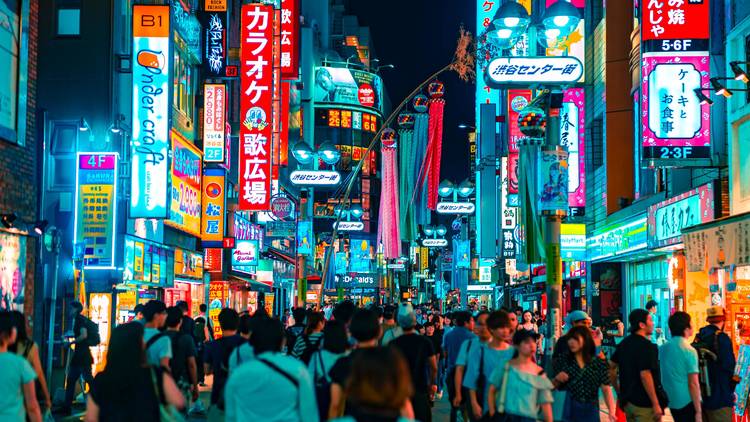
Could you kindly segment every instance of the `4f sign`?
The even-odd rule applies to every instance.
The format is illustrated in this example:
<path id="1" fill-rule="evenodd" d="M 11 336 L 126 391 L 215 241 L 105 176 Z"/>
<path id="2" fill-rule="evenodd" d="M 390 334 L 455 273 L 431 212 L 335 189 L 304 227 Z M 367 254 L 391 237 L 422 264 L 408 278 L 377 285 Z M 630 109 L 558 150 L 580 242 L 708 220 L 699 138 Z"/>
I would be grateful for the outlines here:
<path id="1" fill-rule="evenodd" d="M 293 185 L 316 186 L 331 186 L 339 184 L 341 180 L 341 174 L 335 171 L 307 171 L 295 170 L 290 175 L 290 180 Z"/>
<path id="2" fill-rule="evenodd" d="M 475 204 L 468 202 L 438 202 L 436 209 L 437 213 L 442 214 L 472 214 L 475 210 Z"/>
<path id="3" fill-rule="evenodd" d="M 485 72 L 485 81 L 490 87 L 499 88 L 516 86 L 545 85 L 568 85 L 577 83 L 583 75 L 583 64 L 574 56 L 550 56 L 548 57 L 501 57 L 493 59 L 488 65 Z"/>
<path id="4" fill-rule="evenodd" d="M 364 223 L 359 221 L 341 221 L 337 223 L 334 223 L 333 228 L 339 231 L 360 231 L 364 230 Z"/>
<path id="5" fill-rule="evenodd" d="M 424 239 L 422 242 L 422 246 L 427 247 L 444 247 L 448 245 L 448 243 L 447 239 Z"/>

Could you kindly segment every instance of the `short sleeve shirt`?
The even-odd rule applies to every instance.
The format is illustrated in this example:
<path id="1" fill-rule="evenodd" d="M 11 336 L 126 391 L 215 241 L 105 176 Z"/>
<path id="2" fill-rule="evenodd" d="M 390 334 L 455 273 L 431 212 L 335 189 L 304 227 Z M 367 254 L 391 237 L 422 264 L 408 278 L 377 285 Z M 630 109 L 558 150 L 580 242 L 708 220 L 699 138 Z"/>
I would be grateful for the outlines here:
<path id="1" fill-rule="evenodd" d="M 599 403 L 598 392 L 600 385 L 610 385 L 609 368 L 607 360 L 599 357 L 595 357 L 581 368 L 572 355 L 568 355 L 567 357 L 563 358 L 559 368 L 555 368 L 555 373 L 564 372 L 569 375 L 569 381 L 565 384 L 565 388 L 577 402 L 586 403 Z"/>
<path id="2" fill-rule="evenodd" d="M 415 392 L 427 392 L 428 386 L 432 381 L 428 377 L 428 361 L 432 356 L 436 355 L 433 344 L 427 337 L 415 333 L 413 334 L 404 334 L 391 341 L 390 345 L 396 347 L 404 356 L 410 369 L 413 384 Z"/>
<path id="3" fill-rule="evenodd" d="M 36 374 L 31 366 L 25 359 L 10 352 L 0 353 L 0 391 L 0 420 L 12 422 L 24 422 L 26 417 L 25 407 L 24 406 L 23 385 L 28 383 L 36 379 Z"/>
<path id="4" fill-rule="evenodd" d="M 172 358 L 172 352 L 171 343 L 169 338 L 167 335 L 163 336 L 148 347 L 146 351 L 147 361 L 150 365 L 159 366 L 162 358 Z M 146 327 L 144 330 L 144 343 L 148 343 L 149 340 L 160 333 L 160 331 L 154 328 Z"/>
<path id="5" fill-rule="evenodd" d="M 172 350 L 173 356 L 170 363 L 172 371 L 172 376 L 177 380 L 182 379 L 186 381 L 190 381 L 189 378 L 187 360 L 191 357 L 196 357 L 196 351 L 195 344 L 191 336 L 177 332 L 168 332 L 171 344 L 175 344 L 177 346 Z"/>
<path id="6" fill-rule="evenodd" d="M 650 370 L 658 393 L 661 388 L 661 381 L 659 369 L 658 352 L 657 346 L 647 339 L 637 334 L 631 334 L 618 345 L 612 357 L 612 361 L 619 366 L 620 399 L 626 403 L 630 403 L 638 407 L 651 407 L 652 403 L 643 386 L 640 376 L 641 371 Z"/>
<path id="7" fill-rule="evenodd" d="M 684 337 L 679 336 L 675 336 L 665 344 L 661 346 L 659 350 L 661 367 L 661 380 L 668 397 L 669 397 L 669 407 L 673 409 L 680 409 L 688 405 L 692 400 L 689 390 L 688 383 L 688 375 L 699 373 L 698 357 L 697 352 Z"/>

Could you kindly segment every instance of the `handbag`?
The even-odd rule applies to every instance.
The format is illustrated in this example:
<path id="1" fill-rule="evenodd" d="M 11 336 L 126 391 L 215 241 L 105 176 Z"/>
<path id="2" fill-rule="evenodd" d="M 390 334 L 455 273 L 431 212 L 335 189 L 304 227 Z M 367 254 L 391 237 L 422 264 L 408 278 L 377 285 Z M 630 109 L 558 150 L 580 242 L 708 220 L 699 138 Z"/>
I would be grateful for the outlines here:
<path id="1" fill-rule="evenodd" d="M 185 420 L 176 408 L 170 404 L 167 403 L 165 398 L 161 392 L 154 369 L 152 367 L 150 371 L 155 394 L 159 403 L 159 414 L 161 422 L 184 422 Z"/>

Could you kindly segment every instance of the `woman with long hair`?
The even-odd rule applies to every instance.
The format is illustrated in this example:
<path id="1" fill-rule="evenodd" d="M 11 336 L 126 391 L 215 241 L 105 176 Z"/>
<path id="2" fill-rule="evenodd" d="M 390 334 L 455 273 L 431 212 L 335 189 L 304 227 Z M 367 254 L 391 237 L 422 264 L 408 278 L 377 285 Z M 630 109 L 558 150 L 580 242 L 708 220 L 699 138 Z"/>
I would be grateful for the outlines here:
<path id="1" fill-rule="evenodd" d="M 42 422 L 41 412 L 37 401 L 34 382 L 36 375 L 30 364 L 23 358 L 10 351 L 9 347 L 15 343 L 17 338 L 17 331 L 9 312 L 0 312 L 0 369 L 0 407 L 0 420 L 22 422 L 26 420 L 37 422 Z"/>
<path id="2" fill-rule="evenodd" d="M 575 326 L 566 335 L 570 353 L 553 361 L 553 382 L 558 389 L 563 388 L 569 393 L 565 408 L 566 418 L 574 417 L 577 422 L 596 422 L 600 421 L 599 408 L 599 390 L 601 387 L 609 412 L 610 421 L 616 421 L 616 413 L 615 402 L 610 384 L 609 365 L 605 358 L 596 355 L 596 348 L 595 341 L 590 328 L 583 326 Z"/>
<path id="3" fill-rule="evenodd" d="M 144 326 L 138 323 L 127 323 L 114 328 L 110 337 L 105 369 L 95 377 L 91 393 L 88 397 L 85 421 L 89 422 L 100 421 L 139 421 L 160 421 L 160 402 L 180 409 L 185 406 L 184 397 L 171 376 L 161 368 L 148 366 L 145 354 L 145 345 L 143 340 Z"/>
<path id="4" fill-rule="evenodd" d="M 538 326 L 534 323 L 532 311 L 527 310 L 522 313 L 522 321 L 520 325 L 519 324 L 519 329 L 525 329 L 523 330 L 538 332 Z"/>
<path id="5" fill-rule="evenodd" d="M 329 374 L 330 370 L 338 360 L 346 354 L 349 345 L 347 331 L 342 321 L 333 320 L 326 323 L 323 333 L 323 341 L 321 349 L 313 353 L 308 366 L 309 372 L 314 384 L 320 419 L 324 421 L 327 419 L 331 399 L 330 394 L 330 386 L 332 381 Z"/>
<path id="6" fill-rule="evenodd" d="M 300 359 L 306 364 L 308 364 L 313 353 L 319 349 L 322 342 L 323 330 L 326 322 L 323 313 L 319 312 L 312 312 L 307 314 L 306 319 L 306 325 L 302 335 L 298 336 L 296 342 L 293 346 L 291 355 Z"/>
<path id="7" fill-rule="evenodd" d="M 17 338 L 15 343 L 9 347 L 9 351 L 13 352 L 27 360 L 34 370 L 37 376 L 35 386 L 37 399 L 43 407 L 41 410 L 43 414 L 51 409 L 51 398 L 42 368 L 37 344 L 29 337 L 26 327 L 24 314 L 15 310 L 10 312 L 11 319 L 17 333 Z"/>

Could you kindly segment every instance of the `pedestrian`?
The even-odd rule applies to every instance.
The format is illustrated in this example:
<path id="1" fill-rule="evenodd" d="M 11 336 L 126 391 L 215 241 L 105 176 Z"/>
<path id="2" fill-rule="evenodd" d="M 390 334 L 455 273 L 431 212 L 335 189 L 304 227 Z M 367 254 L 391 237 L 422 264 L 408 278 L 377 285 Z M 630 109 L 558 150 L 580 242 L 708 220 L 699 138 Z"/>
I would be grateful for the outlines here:
<path id="1" fill-rule="evenodd" d="M 207 344 L 205 349 L 204 358 L 204 365 L 206 374 L 213 374 L 213 383 L 210 400 L 211 405 L 208 411 L 208 420 L 222 420 L 224 412 L 224 387 L 229 376 L 229 359 L 235 348 L 247 341 L 238 334 L 239 320 L 239 315 L 234 309 L 228 308 L 223 308 L 218 315 L 219 324 L 222 331 L 222 337 Z"/>
<path id="2" fill-rule="evenodd" d="M 396 308 L 392 305 L 385 305 L 383 312 L 383 321 L 381 325 L 381 340 L 390 330 L 398 328 L 395 318 L 396 314 Z"/>
<path id="3" fill-rule="evenodd" d="M 37 344 L 29 337 L 25 322 L 25 316 L 20 312 L 15 310 L 10 312 L 12 323 L 16 330 L 17 335 L 16 340 L 9 348 L 10 351 L 23 358 L 32 366 L 36 375 L 35 387 L 36 397 L 40 404 L 42 414 L 45 414 L 51 410 L 51 400 L 50 395 L 41 363 Z"/>
<path id="4" fill-rule="evenodd" d="M 291 355 L 301 360 L 307 366 L 313 353 L 320 349 L 323 336 L 323 329 L 325 325 L 325 321 L 324 314 L 320 312 L 313 312 L 307 315 L 307 323 L 302 335 L 298 336 L 293 348 Z"/>
<path id="5" fill-rule="evenodd" d="M 140 303 L 136 304 L 133 311 L 134 313 L 134 317 L 132 321 L 133 322 L 137 322 L 143 324 L 145 324 L 145 320 L 143 315 L 144 305 L 144 304 Z"/>
<path id="6" fill-rule="evenodd" d="M 176 306 L 167 309 L 166 328 L 165 333 L 170 342 L 170 346 L 172 351 L 172 357 L 169 365 L 170 373 L 178 387 L 185 397 L 188 409 L 191 401 L 195 402 L 199 396 L 197 374 L 196 353 L 195 344 L 192 336 L 185 333 L 181 328 L 185 321 L 183 317 L 183 310 Z"/>
<path id="7" fill-rule="evenodd" d="M 490 341 L 484 346 L 472 348 L 467 354 L 467 362 L 469 362 L 463 384 L 469 391 L 470 416 L 476 420 L 480 419 L 489 412 L 487 397 L 488 391 L 487 387 L 490 376 L 495 369 L 502 366 L 513 357 L 514 349 L 507 341 L 511 327 L 511 313 L 503 311 L 494 311 L 488 315 L 486 323 L 491 337 Z"/>
<path id="8" fill-rule="evenodd" d="M 154 366 L 161 365 L 164 369 L 169 370 L 169 363 L 172 356 L 171 342 L 164 332 L 161 331 L 165 326 L 167 315 L 167 308 L 163 301 L 155 300 L 150 300 L 144 307 L 144 317 L 145 321 L 144 338 L 146 349 L 146 354 L 148 363 Z"/>
<path id="9" fill-rule="evenodd" d="M 507 313 L 510 323 L 508 333 L 504 340 L 508 345 L 513 345 L 513 337 L 514 333 L 518 330 L 520 314 L 519 316 L 517 313 Z"/>
<path id="10" fill-rule="evenodd" d="M 294 346 L 296 345 L 297 340 L 304 332 L 306 325 L 305 323 L 306 311 L 304 307 L 297 307 L 292 309 L 292 315 L 294 322 L 291 326 L 286 329 L 286 345 L 289 354 L 292 354 Z"/>
<path id="11" fill-rule="evenodd" d="M 531 311 L 527 310 L 522 313 L 522 323 L 518 325 L 520 330 L 521 329 L 529 331 L 533 331 L 538 333 L 538 328 L 533 319 L 533 315 Z"/>
<path id="12" fill-rule="evenodd" d="M 655 327 L 651 337 L 651 341 L 656 344 L 659 345 L 663 344 L 666 340 L 664 339 L 663 332 L 661 326 L 661 321 L 658 314 L 658 303 L 654 300 L 649 300 L 646 304 L 646 309 L 651 315 L 654 322 Z"/>
<path id="13" fill-rule="evenodd" d="M 576 310 L 571 312 L 566 316 L 565 320 L 566 334 L 574 327 L 581 326 L 591 329 L 592 321 L 586 312 L 580 310 Z M 563 334 L 557 341 L 554 346 L 552 357 L 552 361 L 554 362 L 561 359 L 567 359 L 568 355 L 570 352 L 567 339 Z"/>
<path id="14" fill-rule="evenodd" d="M 145 357 L 144 330 L 143 324 L 134 322 L 119 325 L 113 329 L 109 341 L 105 369 L 96 375 L 87 403 L 85 421 L 160 422 L 160 402 L 181 410 L 185 405 L 184 398 L 168 371 L 159 365 L 149 365 Z"/>
<path id="15" fill-rule="evenodd" d="M 336 305 L 332 313 L 333 319 L 338 320 L 344 323 L 348 327 L 351 320 L 354 314 L 357 310 L 357 308 L 351 300 L 346 300 Z"/>
<path id="16" fill-rule="evenodd" d="M 474 320 L 470 313 L 465 311 L 459 311 L 452 314 L 454 326 L 452 330 L 444 335 L 442 348 L 445 354 L 446 368 L 446 378 L 449 400 L 451 404 L 450 421 L 455 422 L 457 418 L 457 414 L 462 407 L 466 396 L 462 394 L 463 375 L 465 363 L 459 367 L 457 358 L 465 342 L 466 342 L 476 337 L 472 332 L 474 328 Z"/>
<path id="17" fill-rule="evenodd" d="M 194 337 L 196 344 L 196 359 L 199 383 L 200 386 L 205 386 L 205 376 L 203 358 L 206 343 L 213 340 L 213 330 L 210 325 L 210 320 L 206 314 L 207 310 L 206 304 L 199 304 L 199 314 L 195 319 Z"/>
<path id="18" fill-rule="evenodd" d="M 563 420 L 575 420 L 579 422 L 600 422 L 599 391 L 601 389 L 608 411 L 610 422 L 616 422 L 616 406 L 612 391 L 609 369 L 609 365 L 606 359 L 596 354 L 596 347 L 591 330 L 583 325 L 572 328 L 564 337 L 568 344 L 569 352 L 553 362 L 553 383 L 556 389 L 564 389 L 568 395 L 563 415 Z"/>
<path id="19" fill-rule="evenodd" d="M 437 353 L 434 349 L 431 341 L 416 332 L 417 316 L 410 303 L 404 303 L 398 308 L 397 321 L 404 333 L 390 342 L 390 346 L 397 348 L 405 358 L 410 371 L 413 389 L 411 401 L 416 419 L 423 422 L 431 422 L 431 403 L 434 399 L 437 391 Z"/>
<path id="20" fill-rule="evenodd" d="M 351 407 L 345 394 L 345 390 L 352 368 L 352 360 L 364 349 L 377 347 L 380 336 L 380 325 L 374 312 L 367 310 L 359 310 L 352 316 L 349 328 L 349 332 L 355 341 L 355 349 L 348 355 L 340 358 L 329 371 L 329 375 L 331 379 L 331 403 L 329 407 L 328 418 L 333 419 L 345 415 L 350 415 Z"/>
<path id="21" fill-rule="evenodd" d="M 284 309 L 284 311 L 281 320 L 285 330 L 290 326 L 291 314 L 290 309 Z"/>
<path id="22" fill-rule="evenodd" d="M 532 422 L 538 420 L 553 422 L 552 405 L 553 398 L 551 393 L 553 386 L 540 367 L 535 362 L 537 343 L 540 335 L 534 331 L 519 330 L 514 333 L 513 343 L 517 351 L 517 356 L 495 368 L 489 379 L 488 398 L 488 410 L 490 418 L 502 413 L 510 422 Z"/>
<path id="23" fill-rule="evenodd" d="M 490 340 L 491 336 L 486 323 L 490 313 L 488 312 L 479 312 L 474 318 L 473 329 L 473 333 L 475 337 L 464 342 L 458 353 L 456 360 L 456 369 L 455 378 L 453 381 L 463 400 L 463 420 L 470 419 L 472 411 L 471 407 L 469 389 L 463 386 L 466 371 L 469 366 L 479 365 L 480 370 L 484 368 L 484 350 L 481 348 L 485 347 Z M 469 354 L 475 354 L 476 350 L 479 350 L 479 361 L 468 361 Z"/>
<path id="24" fill-rule="evenodd" d="M 352 408 L 350 416 L 340 419 L 339 422 L 403 422 L 412 421 L 413 412 L 410 406 L 409 398 L 412 394 L 411 385 L 407 364 L 403 356 L 394 348 L 377 347 L 362 350 L 353 361 L 350 380 L 345 391 Z"/>
<path id="25" fill-rule="evenodd" d="M 690 422 L 701 421 L 701 395 L 699 379 L 699 368 L 697 351 L 691 345 L 688 338 L 693 336 L 693 329 L 690 315 L 684 312 L 678 311 L 669 317 L 668 322 L 671 335 L 671 339 L 659 348 L 659 354 L 661 366 L 661 381 L 669 401 L 670 412 L 675 422 Z"/>
<path id="26" fill-rule="evenodd" d="M 195 321 L 191 316 L 189 307 L 187 301 L 181 300 L 176 302 L 175 306 L 181 310 L 183 320 L 181 325 L 180 332 L 188 335 L 195 340 L 194 334 L 196 325 Z"/>
<path id="27" fill-rule="evenodd" d="M 255 355 L 253 348 L 249 341 L 252 331 L 252 326 L 255 324 L 256 320 L 247 313 L 243 313 L 239 319 L 238 334 L 244 341 L 234 349 L 229 358 L 229 363 L 228 367 L 230 373 L 239 365 L 249 360 L 254 359 Z"/>
<path id="28" fill-rule="evenodd" d="M 431 317 L 431 321 L 425 324 L 425 335 L 430 339 L 433 344 L 433 347 L 437 355 L 438 365 L 437 384 L 438 390 L 436 394 L 436 399 L 439 400 L 443 397 L 443 387 L 445 371 L 444 353 L 442 347 L 443 336 L 442 323 L 440 316 L 436 314 Z"/>
<path id="29" fill-rule="evenodd" d="M 90 343 L 89 334 L 93 337 L 94 333 L 89 333 L 92 328 L 93 323 L 87 318 L 82 315 L 83 305 L 79 302 L 75 301 L 70 304 L 70 315 L 73 320 L 73 333 L 74 337 L 72 341 L 75 348 L 70 360 L 66 383 L 66 388 L 65 401 L 60 413 L 64 415 L 70 415 L 72 411 L 71 407 L 74 399 L 76 387 L 80 378 L 83 377 L 84 381 L 90 386 L 93 381 L 92 369 L 93 359 L 90 349 Z"/>
<path id="30" fill-rule="evenodd" d="M 231 373 L 224 389 L 227 422 L 242 421 L 287 422 L 285 421 L 318 422 L 318 413 L 312 383 L 306 367 L 298 360 L 282 353 L 285 337 L 285 333 L 282 323 L 277 319 L 261 319 L 254 327 L 250 340 L 257 357 L 244 363 Z"/>
<path id="31" fill-rule="evenodd" d="M 695 339 L 695 343 L 700 345 L 705 349 L 712 351 L 716 356 L 715 360 L 707 359 L 706 365 L 708 370 L 708 386 L 711 392 L 703 398 L 703 411 L 706 421 L 711 422 L 732 421 L 732 407 L 734 403 L 734 390 L 733 385 L 735 381 L 733 378 L 736 361 L 730 337 L 725 333 L 726 313 L 724 308 L 720 306 L 712 306 L 707 309 L 707 319 L 708 325 L 700 329 Z"/>
<path id="32" fill-rule="evenodd" d="M 330 405 L 331 387 L 331 378 L 329 373 L 338 360 L 345 355 L 348 347 L 348 338 L 344 324 L 336 320 L 327 322 L 323 331 L 322 348 L 313 354 L 308 365 L 308 370 L 313 381 L 318 409 L 320 419 L 324 421 L 328 418 L 328 413 Z"/>
<path id="33" fill-rule="evenodd" d="M 654 323 L 651 315 L 646 309 L 634 309 L 629 316 L 629 327 L 631 334 L 626 337 L 617 347 L 611 361 L 615 366 L 618 377 L 618 402 L 624 410 L 628 421 L 660 421 L 663 414 L 663 408 L 667 406 L 667 398 L 661 385 L 661 381 L 657 346 L 649 340 L 654 328 Z"/>
<path id="34" fill-rule="evenodd" d="M 400 326 L 396 321 L 396 315 L 399 309 L 395 307 L 392 307 L 392 311 L 391 318 L 387 319 L 388 322 L 384 328 L 382 332 L 380 345 L 384 346 L 388 345 L 391 341 L 403 334 L 403 330 Z"/>
<path id="35" fill-rule="evenodd" d="M 0 312 L 0 369 L 0 416 L 0 420 L 18 422 L 30 421 L 41 422 L 42 418 L 39 404 L 36 396 L 35 385 L 36 373 L 27 360 L 10 351 L 9 347 L 17 342 L 17 330 L 13 323 L 12 317 L 9 312 Z"/>

